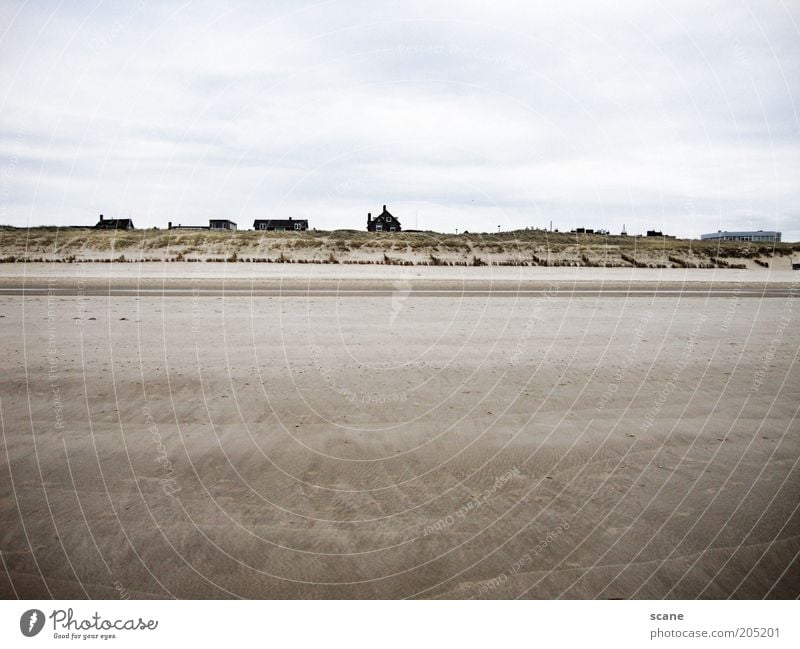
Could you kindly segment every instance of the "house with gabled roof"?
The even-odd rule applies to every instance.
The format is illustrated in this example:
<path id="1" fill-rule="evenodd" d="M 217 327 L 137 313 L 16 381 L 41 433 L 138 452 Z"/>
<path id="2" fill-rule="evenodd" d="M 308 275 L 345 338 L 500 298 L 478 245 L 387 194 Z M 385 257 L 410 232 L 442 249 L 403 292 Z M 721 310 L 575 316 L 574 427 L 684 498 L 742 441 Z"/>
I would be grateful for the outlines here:
<path id="1" fill-rule="evenodd" d="M 97 229 L 115 229 L 132 230 L 134 227 L 132 219 L 105 219 L 101 213 L 98 223 L 94 227 Z"/>
<path id="2" fill-rule="evenodd" d="M 387 210 L 387 206 L 383 204 L 383 212 L 373 219 L 370 212 L 368 213 L 367 222 L 367 230 L 370 232 L 397 232 L 401 231 L 401 226 L 400 221 Z"/>

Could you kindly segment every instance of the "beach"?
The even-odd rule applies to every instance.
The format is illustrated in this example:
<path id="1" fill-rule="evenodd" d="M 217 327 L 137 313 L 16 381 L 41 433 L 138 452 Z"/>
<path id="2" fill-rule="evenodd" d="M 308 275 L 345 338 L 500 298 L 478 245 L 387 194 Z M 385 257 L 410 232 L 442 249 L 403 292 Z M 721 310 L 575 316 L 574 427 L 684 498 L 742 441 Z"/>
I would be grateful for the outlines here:
<path id="1" fill-rule="evenodd" d="M 0 393 L 4 458 L 0 465 L 0 594 L 6 598 L 548 598 L 797 598 L 800 543 L 800 369 L 797 364 L 800 273 L 783 270 L 398 266 L 157 263 L 3 264 L 0 268 L 0 353 L 4 359 Z"/>

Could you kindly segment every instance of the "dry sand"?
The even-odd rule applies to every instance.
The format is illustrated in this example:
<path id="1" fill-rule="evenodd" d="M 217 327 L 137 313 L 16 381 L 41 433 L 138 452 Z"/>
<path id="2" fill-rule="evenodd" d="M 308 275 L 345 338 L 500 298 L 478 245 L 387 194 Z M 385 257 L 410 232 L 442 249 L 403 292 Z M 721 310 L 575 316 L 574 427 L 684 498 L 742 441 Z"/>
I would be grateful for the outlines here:
<path id="1" fill-rule="evenodd" d="M 800 477 L 798 273 L 609 269 L 344 267 L 277 265 L 82 265 L 8 264 L 0 288 L 51 287 L 54 294 L 0 295 L 1 402 L 4 459 L 0 465 L 0 595 L 10 597 L 485 598 L 783 598 L 800 596 Z M 385 296 L 250 296 L 244 293 L 119 296 L 90 295 L 99 286 L 157 286 L 164 278 L 192 286 L 262 285 L 383 287 Z M 564 289 L 576 285 L 725 286 L 727 294 L 569 295 Z M 539 294 L 421 295 L 419 286 L 473 286 L 498 281 L 543 287 Z M 772 297 L 742 297 L 752 285 L 788 289 Z"/>

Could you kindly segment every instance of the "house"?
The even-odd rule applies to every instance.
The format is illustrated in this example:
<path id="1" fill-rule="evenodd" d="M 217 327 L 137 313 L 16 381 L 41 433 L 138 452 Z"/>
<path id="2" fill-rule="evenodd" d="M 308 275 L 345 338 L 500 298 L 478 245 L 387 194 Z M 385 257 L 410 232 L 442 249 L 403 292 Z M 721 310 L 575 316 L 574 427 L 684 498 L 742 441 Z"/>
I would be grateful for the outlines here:
<path id="1" fill-rule="evenodd" d="M 209 230 L 222 230 L 237 231 L 237 224 L 233 221 L 222 219 L 210 219 L 209 222 Z"/>
<path id="2" fill-rule="evenodd" d="M 237 224 L 233 221 L 222 219 L 209 219 L 209 226 L 191 225 L 184 226 L 180 224 L 173 226 L 173 222 L 168 222 L 168 229 L 178 229 L 199 231 L 202 230 L 218 230 L 237 231 Z"/>
<path id="3" fill-rule="evenodd" d="M 174 226 L 172 222 L 168 222 L 168 229 L 171 230 L 175 229 L 190 230 L 195 231 L 208 230 L 209 228 L 208 226 L 192 225 L 187 225 L 185 226 L 181 224 L 175 225 Z"/>
<path id="4" fill-rule="evenodd" d="M 291 217 L 288 219 L 258 219 L 254 221 L 253 229 L 264 231 L 304 231 L 308 229 L 308 220 L 299 219 L 295 220 Z"/>
<path id="5" fill-rule="evenodd" d="M 389 213 L 385 205 L 384 204 L 382 213 L 373 219 L 370 212 L 368 213 L 367 222 L 367 230 L 370 232 L 388 232 L 401 231 L 401 225 L 398 219 Z"/>
<path id="6" fill-rule="evenodd" d="M 781 232 L 775 231 L 767 231 L 760 230 L 756 231 L 719 231 L 715 233 L 701 234 L 701 240 L 714 240 L 729 241 L 752 242 L 781 242 Z"/>
<path id="7" fill-rule="evenodd" d="M 105 219 L 101 213 L 98 223 L 94 227 L 97 229 L 113 229 L 132 230 L 134 227 L 132 219 Z"/>
<path id="8" fill-rule="evenodd" d="M 660 237 L 664 239 L 676 239 L 675 235 L 662 234 L 664 233 L 661 231 L 649 230 L 645 233 L 647 237 Z"/>

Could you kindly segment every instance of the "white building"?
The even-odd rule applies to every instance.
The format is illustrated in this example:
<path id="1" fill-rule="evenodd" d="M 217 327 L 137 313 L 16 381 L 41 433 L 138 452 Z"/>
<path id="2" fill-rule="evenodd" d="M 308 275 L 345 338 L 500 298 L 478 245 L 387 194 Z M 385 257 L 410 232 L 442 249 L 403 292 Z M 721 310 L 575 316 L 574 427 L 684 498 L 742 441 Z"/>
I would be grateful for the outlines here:
<path id="1" fill-rule="evenodd" d="M 712 240 L 754 242 L 781 242 L 781 232 L 760 230 L 758 231 L 719 231 L 715 233 L 701 234 L 701 240 Z"/>

